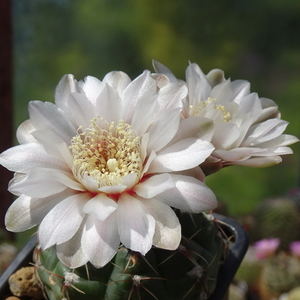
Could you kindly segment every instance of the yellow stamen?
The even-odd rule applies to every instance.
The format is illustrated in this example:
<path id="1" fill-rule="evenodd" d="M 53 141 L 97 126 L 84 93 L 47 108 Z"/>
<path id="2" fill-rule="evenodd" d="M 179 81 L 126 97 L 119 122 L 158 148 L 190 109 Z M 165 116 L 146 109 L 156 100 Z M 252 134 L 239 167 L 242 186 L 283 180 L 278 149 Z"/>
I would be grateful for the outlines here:
<path id="1" fill-rule="evenodd" d="M 220 110 L 223 116 L 223 121 L 226 122 L 230 121 L 231 116 L 230 114 L 223 105 L 215 103 L 217 102 L 217 99 L 216 99 L 209 97 L 206 101 L 202 101 L 198 103 L 194 106 L 191 105 L 190 108 L 190 115 L 193 116 L 197 116 L 201 115 L 205 116 L 207 114 L 205 113 L 210 113 L 210 109 Z"/>
<path id="2" fill-rule="evenodd" d="M 102 118 L 95 118 L 91 120 L 91 125 L 72 139 L 72 144 L 70 147 L 74 159 L 73 164 L 73 172 L 75 176 L 79 181 L 86 175 L 93 177 L 98 183 L 98 187 L 107 186 L 111 186 L 121 184 L 123 177 L 130 173 L 137 173 L 136 182 L 140 179 L 142 168 L 142 161 L 140 153 L 140 139 L 130 125 L 121 120 L 117 125 L 113 122 L 109 123 Z M 102 123 L 106 124 L 103 127 L 97 124 Z M 78 130 L 82 131 L 81 126 Z"/>

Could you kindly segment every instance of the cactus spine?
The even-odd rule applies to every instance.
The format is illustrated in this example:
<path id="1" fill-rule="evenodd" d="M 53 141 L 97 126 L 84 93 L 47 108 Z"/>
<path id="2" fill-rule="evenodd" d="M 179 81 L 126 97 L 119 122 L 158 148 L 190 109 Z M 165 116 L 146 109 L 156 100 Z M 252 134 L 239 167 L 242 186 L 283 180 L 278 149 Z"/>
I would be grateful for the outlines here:
<path id="1" fill-rule="evenodd" d="M 179 218 L 182 225 L 182 239 L 181 244 L 177 250 L 171 251 L 160 249 L 154 247 L 144 256 L 125 248 L 121 245 L 113 260 L 101 269 L 97 269 L 90 264 L 76 269 L 71 269 L 61 263 L 57 258 L 54 247 L 43 251 L 37 248 L 35 253 L 37 266 L 36 271 L 43 286 L 44 292 L 49 300 L 63 300 L 67 299 L 74 300 L 78 299 L 82 300 L 89 299 L 102 300 L 106 299 L 111 300 L 151 300 L 155 299 L 164 300 L 192 300 L 201 298 L 206 299 L 214 290 L 224 247 L 224 242 L 215 221 L 208 220 L 204 214 L 190 214 L 177 212 Z"/>

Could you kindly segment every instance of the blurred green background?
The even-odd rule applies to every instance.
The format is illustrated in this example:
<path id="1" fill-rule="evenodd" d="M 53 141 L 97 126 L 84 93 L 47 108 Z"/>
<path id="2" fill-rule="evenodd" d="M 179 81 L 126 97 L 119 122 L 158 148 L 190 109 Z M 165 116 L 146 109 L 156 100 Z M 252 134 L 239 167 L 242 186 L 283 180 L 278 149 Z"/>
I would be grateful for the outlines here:
<path id="1" fill-rule="evenodd" d="M 54 88 L 64 73 L 73 73 L 78 80 L 90 74 L 102 79 L 105 74 L 112 70 L 121 70 L 129 74 L 132 78 L 146 69 L 153 70 L 151 60 L 155 59 L 168 66 L 180 78 L 184 79 L 185 71 L 189 61 L 198 63 L 205 73 L 214 68 L 221 68 L 231 80 L 242 79 L 250 81 L 252 91 L 276 101 L 282 113 L 282 118 L 290 122 L 286 132 L 300 137 L 300 0 L 295 0 L 110 0 L 13 0 L 14 56 L 14 105 L 15 127 L 28 118 L 27 105 L 30 100 L 53 101 Z M 242 167 L 231 167 L 209 177 L 207 183 L 221 200 L 228 205 L 228 214 L 236 216 L 248 213 L 263 199 L 284 194 L 290 189 L 299 185 L 299 143 L 292 146 L 295 154 L 284 157 L 282 164 L 266 169 L 254 169 Z"/>

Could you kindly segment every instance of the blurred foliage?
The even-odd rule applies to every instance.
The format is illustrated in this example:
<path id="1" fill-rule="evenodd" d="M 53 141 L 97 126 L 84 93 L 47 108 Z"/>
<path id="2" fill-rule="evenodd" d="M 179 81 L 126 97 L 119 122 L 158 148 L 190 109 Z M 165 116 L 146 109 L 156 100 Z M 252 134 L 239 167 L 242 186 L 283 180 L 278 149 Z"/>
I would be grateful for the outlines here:
<path id="1" fill-rule="evenodd" d="M 27 109 L 28 101 L 36 99 L 46 101 L 53 101 L 53 91 L 60 78 L 66 73 L 73 73 L 78 80 L 89 74 L 101 79 L 110 70 L 123 70 L 133 78 L 145 69 L 152 69 L 151 60 L 155 59 L 167 65 L 180 78 L 184 79 L 184 73 L 189 61 L 198 63 L 205 73 L 216 67 L 223 69 L 228 77 L 235 79 L 244 79 L 251 82 L 252 90 L 277 102 L 282 113 L 282 118 L 291 122 L 286 132 L 300 137 L 299 111 L 300 83 L 300 2 L 296 0 L 163 0 L 88 0 L 13 0 L 14 34 L 14 75 L 15 127 L 28 118 Z M 266 169 L 253 169 L 242 167 L 233 167 L 225 169 L 207 179 L 207 183 L 221 200 L 227 204 L 229 213 L 235 215 L 250 212 L 263 198 L 284 194 L 291 188 L 298 185 L 299 163 L 299 144 L 292 146 L 296 154 L 284 158 L 282 164 Z"/>

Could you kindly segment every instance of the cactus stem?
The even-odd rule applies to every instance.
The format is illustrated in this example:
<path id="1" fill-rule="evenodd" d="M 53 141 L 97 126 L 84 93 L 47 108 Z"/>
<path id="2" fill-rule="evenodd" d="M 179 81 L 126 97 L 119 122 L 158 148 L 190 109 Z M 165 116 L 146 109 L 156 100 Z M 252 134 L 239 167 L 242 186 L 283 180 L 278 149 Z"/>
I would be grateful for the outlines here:
<path id="1" fill-rule="evenodd" d="M 148 261 L 145 257 L 141 255 L 142 258 L 154 272 L 158 275 L 159 275 L 157 271 L 156 269 L 155 271 L 155 269 Z"/>
<path id="2" fill-rule="evenodd" d="M 133 285 L 131 290 L 129 299 L 127 300 L 130 300 L 131 295 L 133 290 L 136 289 L 138 294 L 139 300 L 140 298 L 140 296 L 138 290 L 141 287 L 151 295 L 154 299 L 159 300 L 152 292 L 140 283 L 141 280 L 150 279 L 156 279 L 167 280 L 163 278 L 147 277 L 140 278 L 142 277 L 138 275 L 134 275 L 133 278 Z"/>
<path id="3" fill-rule="evenodd" d="M 231 227 L 232 231 L 231 229 L 232 233 L 234 230 L 234 228 L 227 224 L 219 220 L 215 219 L 213 220 L 217 226 L 223 237 L 225 237 L 227 242 L 228 242 L 235 237 L 233 236 L 235 235 L 227 236 L 227 235 L 220 224 Z"/>
<path id="4" fill-rule="evenodd" d="M 130 273 L 124 269 L 117 265 L 111 262 L 115 267 L 117 267 L 122 270 L 126 273 L 130 275 L 132 278 L 132 285 L 128 298 L 128 300 L 132 299 L 131 298 L 131 296 L 134 290 L 136 291 L 139 299 L 140 300 L 139 289 L 141 287 L 157 300 L 159 300 L 153 293 L 144 286 L 141 283 L 142 280 L 156 279 L 163 280 L 168 280 L 164 278 L 154 277 L 142 277 L 139 275 L 134 275 Z M 130 281 L 126 279 L 124 280 L 113 281 L 106 284 L 107 285 L 119 282 Z"/>
<path id="5" fill-rule="evenodd" d="M 195 214 L 181 213 L 177 212 L 180 221 L 184 222 L 181 244 L 176 250 L 168 251 L 154 246 L 150 253 L 145 256 L 138 252 L 128 249 L 121 244 L 115 257 L 103 268 L 97 269 L 89 263 L 77 269 L 71 269 L 60 262 L 55 252 L 55 246 L 41 252 L 37 246 L 36 255 L 36 272 L 43 285 L 43 290 L 49 299 L 73 300 L 82 299 L 94 299 L 95 295 L 99 295 L 99 299 L 147 300 L 178 299 L 191 300 L 201 293 L 201 299 L 205 299 L 214 291 L 216 284 L 216 280 L 220 265 L 220 259 L 227 241 L 230 246 L 230 235 L 224 227 L 224 231 L 217 228 L 222 225 L 214 222 L 201 213 Z"/>
<path id="6" fill-rule="evenodd" d="M 134 267 L 137 261 L 136 255 L 137 255 L 136 253 L 132 252 L 127 263 L 125 267 L 125 270 L 123 271 L 127 271 L 126 270 Z M 125 249 L 124 247 L 123 250 Z M 121 248 L 120 250 L 122 250 Z"/>
<path id="7" fill-rule="evenodd" d="M 206 289 L 207 287 L 206 281 L 202 280 L 204 272 L 210 267 L 208 265 L 207 269 L 199 269 L 196 265 L 194 268 L 190 270 L 187 274 L 191 277 L 193 277 L 195 278 L 195 282 L 194 283 L 191 287 L 183 297 L 182 300 L 184 300 L 194 288 L 197 284 L 198 283 L 201 285 L 205 284 L 204 285 Z M 206 278 L 209 280 L 215 280 L 212 278 Z M 213 263 L 213 260 L 212 261 Z"/>
<path id="8" fill-rule="evenodd" d="M 45 269 L 45 268 L 39 266 L 39 265 L 32 263 L 28 263 L 33 266 L 34 266 L 34 267 L 39 269 L 43 271 L 44 271 L 52 276 L 54 276 L 58 277 L 62 279 L 64 279 L 64 277 L 54 273 L 50 271 Z"/>
<path id="9" fill-rule="evenodd" d="M 79 278 L 75 273 L 67 272 L 64 273 L 64 276 L 61 276 L 43 268 L 36 264 L 32 263 L 29 263 L 34 266 L 34 267 L 46 272 L 46 273 L 50 274 L 50 278 L 51 276 L 55 276 L 64 280 L 64 281 L 60 289 L 61 294 L 64 294 L 64 290 L 66 292 L 67 298 L 69 300 L 68 289 L 70 287 L 71 287 L 80 293 L 85 294 L 85 292 L 79 289 L 75 286 L 74 287 L 73 282 L 77 282 Z"/>
<path id="10" fill-rule="evenodd" d="M 161 262 L 157 265 L 159 266 L 163 264 L 175 255 L 177 252 L 173 252 L 173 253 Z"/>
<path id="11" fill-rule="evenodd" d="M 195 281 L 193 285 L 191 287 L 186 293 L 183 297 L 182 300 L 184 300 L 192 290 L 193 290 L 197 283 L 197 281 Z"/>
<path id="12" fill-rule="evenodd" d="M 201 228 L 195 232 L 188 240 L 190 240 L 194 238 L 198 233 L 202 231 L 203 228 Z"/>
<path id="13" fill-rule="evenodd" d="M 210 263 L 209 265 L 207 262 L 207 268 L 205 268 L 205 269 L 198 265 L 194 265 L 196 266 L 190 270 L 187 274 L 191 277 L 193 277 L 196 279 L 193 285 L 184 296 L 182 299 L 183 300 L 184 300 L 193 289 L 196 285 L 198 283 L 202 285 L 203 283 L 207 289 L 207 286 L 205 282 L 205 281 L 202 280 L 204 272 L 212 265 L 216 257 L 215 255 L 214 257 Z M 214 280 L 216 279 L 206 277 L 207 280 Z M 203 256 L 202 258 L 204 259 Z M 196 252 L 195 254 L 197 254 Z"/>
<path id="14" fill-rule="evenodd" d="M 180 252 L 184 255 L 192 262 L 196 265 L 196 262 L 192 261 L 193 260 L 189 259 L 193 257 L 189 256 L 189 253 L 191 253 L 199 257 L 205 261 L 208 266 L 208 261 L 201 255 L 196 252 L 191 250 L 187 250 L 186 247 L 181 244 L 180 244 L 178 248 L 179 252 Z M 194 236 L 202 230 L 202 228 L 199 230 L 188 239 L 184 237 L 181 237 L 184 239 L 188 242 L 190 242 Z"/>
<path id="15" fill-rule="evenodd" d="M 132 285 L 128 298 L 128 300 L 130 300 L 132 295 L 133 291 L 136 291 L 139 299 L 140 299 L 139 290 L 140 287 L 144 289 L 146 291 L 157 300 L 159 300 L 151 291 L 141 284 L 141 281 L 144 280 L 155 279 L 166 280 L 168 280 L 164 278 L 150 277 L 142 277 L 138 275 L 134 275 L 130 274 L 132 277 Z M 116 281 L 110 282 L 105 285 L 107 285 L 119 282 L 130 281 L 128 280 L 120 280 Z"/>
<path id="16" fill-rule="evenodd" d="M 235 230 L 231 226 L 219 220 L 215 219 L 213 220 L 218 228 L 218 231 L 222 238 L 223 244 L 223 255 L 221 256 L 226 257 L 227 255 L 227 253 L 229 248 L 229 244 L 232 239 L 234 239 L 234 235 L 228 236 L 220 224 L 227 226 L 229 226 L 233 229 L 231 230 L 232 232 Z"/>
<path id="17" fill-rule="evenodd" d="M 194 224 L 195 228 L 197 228 L 197 226 L 192 214 L 190 212 L 189 215 L 191 219 L 193 224 Z"/>
<path id="18" fill-rule="evenodd" d="M 195 265 L 195 266 L 201 270 L 204 269 L 198 263 L 190 254 L 191 253 L 199 257 L 205 261 L 208 266 L 208 263 L 206 259 L 202 256 L 194 251 L 190 250 L 189 250 L 184 246 L 182 244 L 178 247 L 178 251 L 181 253 Z"/>

